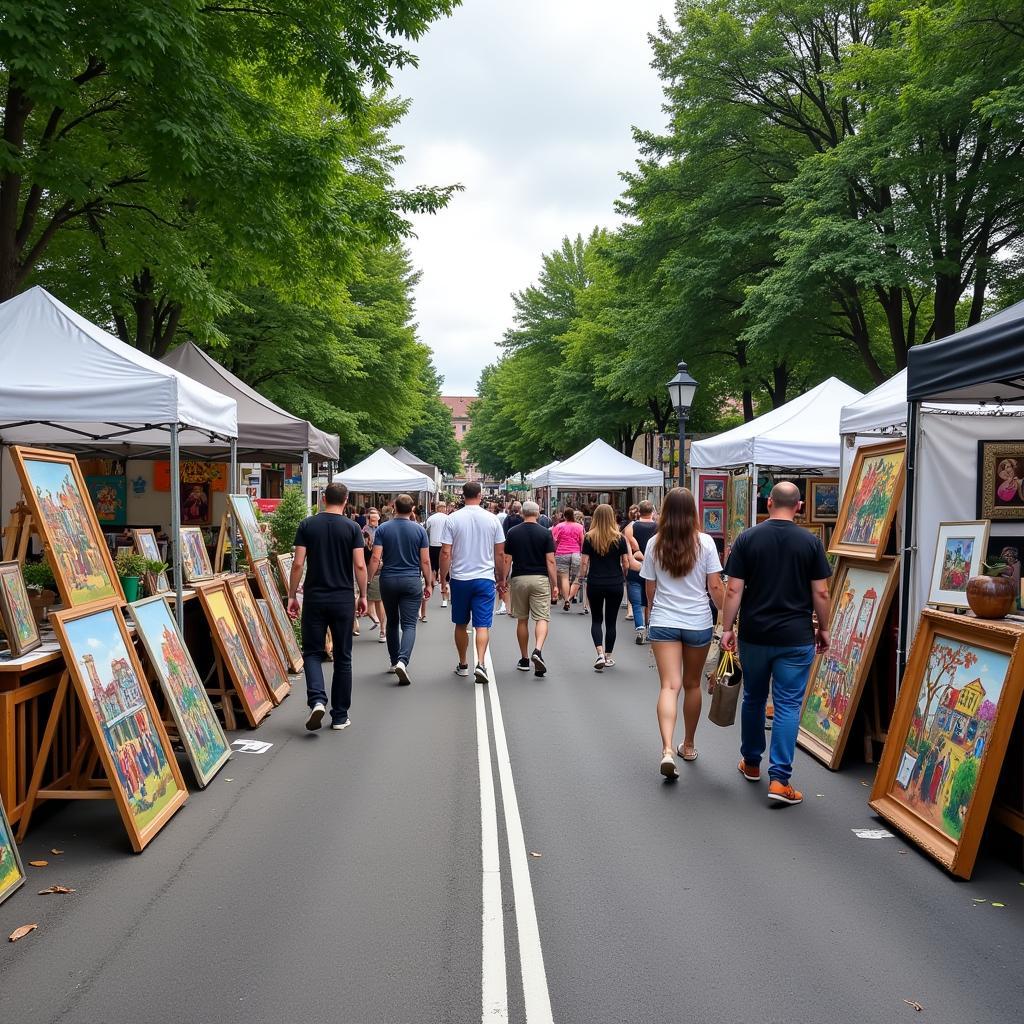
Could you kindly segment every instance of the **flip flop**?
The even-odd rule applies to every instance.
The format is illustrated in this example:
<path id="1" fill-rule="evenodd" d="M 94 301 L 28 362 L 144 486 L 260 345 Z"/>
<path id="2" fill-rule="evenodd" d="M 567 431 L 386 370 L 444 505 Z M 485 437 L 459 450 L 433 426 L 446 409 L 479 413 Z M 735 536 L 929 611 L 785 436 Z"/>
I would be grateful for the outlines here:
<path id="1" fill-rule="evenodd" d="M 688 755 L 684 752 L 684 744 L 680 744 L 677 748 L 677 752 L 683 761 L 695 761 L 698 756 L 698 751 L 694 746 L 692 754 Z"/>

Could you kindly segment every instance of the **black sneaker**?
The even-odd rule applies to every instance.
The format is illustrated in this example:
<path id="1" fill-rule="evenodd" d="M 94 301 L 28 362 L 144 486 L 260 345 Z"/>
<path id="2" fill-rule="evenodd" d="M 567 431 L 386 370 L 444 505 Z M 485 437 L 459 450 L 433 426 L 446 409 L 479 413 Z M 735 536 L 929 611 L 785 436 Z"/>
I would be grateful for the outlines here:
<path id="1" fill-rule="evenodd" d="M 489 684 L 489 678 L 486 669 L 483 664 L 477 664 L 477 665 L 474 671 L 474 675 L 475 681 L 479 684 Z"/>
<path id="2" fill-rule="evenodd" d="M 530 670 L 530 659 L 524 657 L 520 658 L 517 664 L 517 670 L 525 672 Z"/>
<path id="3" fill-rule="evenodd" d="M 542 656 L 540 649 L 535 649 L 531 658 L 535 671 L 535 675 L 540 676 L 545 675 L 547 668 Z"/>

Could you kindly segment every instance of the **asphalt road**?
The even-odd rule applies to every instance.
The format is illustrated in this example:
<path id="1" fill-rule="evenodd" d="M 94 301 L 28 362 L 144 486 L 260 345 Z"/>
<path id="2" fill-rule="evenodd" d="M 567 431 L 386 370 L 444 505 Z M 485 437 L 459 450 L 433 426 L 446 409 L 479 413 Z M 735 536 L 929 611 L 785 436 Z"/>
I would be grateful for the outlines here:
<path id="1" fill-rule="evenodd" d="M 971 883 L 957 882 L 902 839 L 859 840 L 851 829 L 881 826 L 865 804 L 871 769 L 853 762 L 834 775 L 800 752 L 794 781 L 806 792 L 801 808 L 768 808 L 762 786 L 749 785 L 735 771 L 737 732 L 701 723 L 698 761 L 682 765 L 678 783 L 661 780 L 654 704 L 658 685 L 648 649 L 636 647 L 625 622 L 615 669 L 596 674 L 584 616 L 555 612 L 545 680 L 517 671 L 513 623 L 499 618 L 491 646 L 497 686 L 484 689 L 454 675 L 449 625 L 436 597 L 418 643 L 411 688 L 398 688 L 369 632 L 357 641 L 353 727 L 343 733 L 305 733 L 302 687 L 251 736 L 274 744 L 263 754 L 236 753 L 206 791 L 198 791 L 143 854 L 133 856 L 112 803 L 46 806 L 22 849 L 23 859 L 49 859 L 0 910 L 0 933 L 38 921 L 32 936 L 0 946 L 0 1023 L 388 1024 L 479 1021 L 650 1022 L 1018 1022 L 1021 1018 L 1020 952 L 1024 921 L 1024 875 L 995 843 L 985 844 Z M 54 882 L 75 887 L 74 896 L 37 896 Z M 481 795 L 481 774 L 493 780 L 494 808 Z"/>

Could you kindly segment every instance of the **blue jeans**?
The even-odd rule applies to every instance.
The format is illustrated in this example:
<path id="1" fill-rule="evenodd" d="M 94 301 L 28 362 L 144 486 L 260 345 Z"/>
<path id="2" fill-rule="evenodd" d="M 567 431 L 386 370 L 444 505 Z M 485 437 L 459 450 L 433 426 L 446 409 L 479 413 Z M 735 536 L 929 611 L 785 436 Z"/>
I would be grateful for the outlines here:
<path id="1" fill-rule="evenodd" d="M 628 601 L 631 606 L 635 628 L 641 629 L 645 626 L 644 615 L 644 609 L 646 605 L 646 581 L 631 571 L 627 577 L 626 584 Z"/>
<path id="2" fill-rule="evenodd" d="M 748 764 L 759 765 L 766 748 L 765 711 L 770 687 L 773 698 L 774 710 L 768 774 L 770 779 L 788 784 L 791 775 L 801 708 L 815 651 L 814 645 L 772 646 L 740 641 L 739 652 L 744 684 L 741 714 L 741 754 Z"/>
<path id="3" fill-rule="evenodd" d="M 302 607 L 302 649 L 307 691 L 307 701 L 309 708 L 318 703 L 327 704 L 322 663 L 326 655 L 326 630 L 330 629 L 333 642 L 333 674 L 330 704 L 332 723 L 344 722 L 348 717 L 352 692 L 352 648 L 355 605 L 353 596 L 339 600 L 321 603 L 305 600 Z"/>
<path id="4" fill-rule="evenodd" d="M 415 641 L 420 606 L 423 595 L 423 586 L 419 575 L 389 575 L 380 577 L 381 596 L 387 618 L 386 633 L 387 646 L 392 665 L 400 661 L 409 666 Z"/>

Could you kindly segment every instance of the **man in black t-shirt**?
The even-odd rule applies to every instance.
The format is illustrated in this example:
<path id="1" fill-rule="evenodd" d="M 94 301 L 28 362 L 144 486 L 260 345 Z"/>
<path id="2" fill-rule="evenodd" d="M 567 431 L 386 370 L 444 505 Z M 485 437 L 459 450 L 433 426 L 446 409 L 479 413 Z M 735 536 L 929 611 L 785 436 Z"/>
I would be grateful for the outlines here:
<path id="1" fill-rule="evenodd" d="M 320 728 L 327 702 L 322 665 L 326 655 L 326 633 L 329 628 L 334 642 L 334 664 L 331 697 L 332 730 L 342 730 L 348 727 L 352 688 L 352 644 L 355 615 L 366 614 L 367 576 L 362 532 L 356 523 L 344 515 L 349 490 L 341 483 L 331 483 L 324 491 L 325 509 L 301 521 L 295 537 L 295 551 L 288 591 L 288 614 L 294 620 L 301 610 L 296 595 L 304 567 L 306 571 L 301 609 L 303 659 L 310 713 L 305 727 L 312 731 Z M 354 585 L 359 587 L 359 599 L 354 600 Z"/>
<path id="2" fill-rule="evenodd" d="M 770 686 L 774 705 L 774 713 L 769 761 L 769 800 L 793 805 L 802 802 L 802 794 L 790 785 L 800 712 L 814 655 L 830 648 L 828 579 L 832 574 L 819 538 L 792 522 L 802 506 L 798 489 L 788 481 L 774 486 L 768 504 L 770 519 L 738 535 L 725 568 L 729 580 L 723 614 L 722 649 L 734 652 L 738 646 L 734 626 L 739 612 L 741 631 L 739 652 L 744 684 L 741 717 L 741 756 L 739 770 L 749 782 L 760 781 L 760 762 L 766 748 L 765 711 Z"/>
<path id="3" fill-rule="evenodd" d="M 555 541 L 550 531 L 538 524 L 539 506 L 533 500 L 522 504 L 523 522 L 512 527 L 505 537 L 505 570 L 511 565 L 510 612 L 517 620 L 517 634 L 521 655 L 517 669 L 528 672 L 532 661 L 535 675 L 542 676 L 547 672 L 542 651 L 547 636 L 552 598 L 557 599 L 558 593 L 555 559 Z M 535 624 L 535 645 L 532 655 L 528 657 L 529 635 L 529 621 L 532 616 Z"/>

